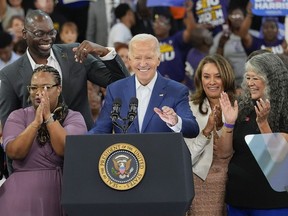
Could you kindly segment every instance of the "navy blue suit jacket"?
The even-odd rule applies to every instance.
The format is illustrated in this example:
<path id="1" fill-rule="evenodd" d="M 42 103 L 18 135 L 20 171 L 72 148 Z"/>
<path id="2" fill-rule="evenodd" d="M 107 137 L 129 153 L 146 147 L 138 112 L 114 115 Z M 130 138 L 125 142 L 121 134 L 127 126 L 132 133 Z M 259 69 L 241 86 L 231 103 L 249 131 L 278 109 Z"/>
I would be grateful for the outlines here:
<path id="1" fill-rule="evenodd" d="M 184 137 L 192 138 L 197 136 L 199 132 L 199 128 L 195 118 L 193 115 L 189 105 L 189 95 L 188 88 L 182 84 L 172 80 L 165 78 L 158 73 L 158 76 L 155 84 L 153 90 L 143 122 L 141 133 L 166 132 L 173 132 L 167 125 L 154 111 L 154 107 L 162 108 L 164 106 L 168 106 L 174 109 L 174 110 L 182 119 L 182 129 L 181 131 Z M 129 103 L 131 98 L 136 97 L 135 76 L 134 74 L 133 76 L 114 82 L 107 87 L 106 92 L 105 102 L 100 114 L 93 128 L 88 132 L 89 134 L 110 133 L 114 132 L 117 133 L 122 133 L 122 130 L 113 126 L 110 116 L 113 104 L 115 98 L 119 98 L 122 100 L 122 104 L 120 114 L 121 117 L 126 117 L 129 110 Z M 138 120 L 137 116 L 126 133 L 140 133 Z M 121 125 L 124 123 L 120 120 L 116 121 Z"/>

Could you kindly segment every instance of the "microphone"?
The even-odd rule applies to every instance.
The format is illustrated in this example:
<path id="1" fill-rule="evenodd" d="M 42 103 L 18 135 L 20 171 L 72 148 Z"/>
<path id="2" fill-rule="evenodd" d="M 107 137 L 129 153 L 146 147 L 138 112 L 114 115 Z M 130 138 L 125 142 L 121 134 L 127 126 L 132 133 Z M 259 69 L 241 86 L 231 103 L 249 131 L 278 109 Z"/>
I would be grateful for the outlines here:
<path id="1" fill-rule="evenodd" d="M 112 110 L 110 116 L 112 120 L 113 123 L 117 121 L 117 120 L 120 116 L 120 111 L 122 103 L 121 99 L 120 98 L 116 98 L 113 103 Z"/>
<path id="2" fill-rule="evenodd" d="M 127 116 L 128 121 L 127 130 L 133 122 L 137 115 L 138 103 L 138 99 L 136 97 L 132 97 L 130 100 L 129 107 L 128 115 Z"/>

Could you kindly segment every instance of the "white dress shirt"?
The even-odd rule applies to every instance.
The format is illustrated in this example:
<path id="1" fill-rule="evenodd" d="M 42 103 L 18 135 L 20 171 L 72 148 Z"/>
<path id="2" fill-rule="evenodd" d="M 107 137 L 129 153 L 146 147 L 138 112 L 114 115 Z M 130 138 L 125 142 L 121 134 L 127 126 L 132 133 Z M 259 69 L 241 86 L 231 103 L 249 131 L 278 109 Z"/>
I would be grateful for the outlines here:
<path id="1" fill-rule="evenodd" d="M 153 88 L 155 84 L 157 77 L 157 73 L 155 73 L 155 75 L 151 81 L 145 86 L 142 85 L 135 76 L 136 92 L 136 96 L 138 100 L 138 117 L 139 127 L 139 131 L 142 132 L 142 126 L 144 117 L 150 100 Z"/>
<path id="2" fill-rule="evenodd" d="M 150 82 L 145 86 L 142 85 L 138 80 L 136 76 L 135 75 L 136 92 L 136 96 L 138 100 L 138 113 L 139 131 L 142 132 L 142 126 L 145 114 L 151 97 L 153 89 L 157 79 L 158 73 L 157 75 L 157 71 L 154 76 Z M 182 119 L 181 117 L 177 115 L 178 120 L 177 124 L 173 126 L 167 125 L 170 128 L 175 132 L 180 132 L 182 129 Z"/>

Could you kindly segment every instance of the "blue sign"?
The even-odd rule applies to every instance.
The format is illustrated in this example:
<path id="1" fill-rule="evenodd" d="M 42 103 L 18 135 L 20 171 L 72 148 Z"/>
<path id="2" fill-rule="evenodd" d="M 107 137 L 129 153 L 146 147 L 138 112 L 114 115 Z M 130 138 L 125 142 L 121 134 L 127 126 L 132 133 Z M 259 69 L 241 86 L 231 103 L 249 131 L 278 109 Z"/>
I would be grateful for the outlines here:
<path id="1" fill-rule="evenodd" d="M 259 16 L 284 16 L 288 15 L 288 0 L 251 0 L 252 6 L 253 4 L 252 13 Z"/>
<path id="2" fill-rule="evenodd" d="M 184 5 L 185 0 L 147 0 L 147 7 L 162 6 L 178 6 L 183 7 Z"/>

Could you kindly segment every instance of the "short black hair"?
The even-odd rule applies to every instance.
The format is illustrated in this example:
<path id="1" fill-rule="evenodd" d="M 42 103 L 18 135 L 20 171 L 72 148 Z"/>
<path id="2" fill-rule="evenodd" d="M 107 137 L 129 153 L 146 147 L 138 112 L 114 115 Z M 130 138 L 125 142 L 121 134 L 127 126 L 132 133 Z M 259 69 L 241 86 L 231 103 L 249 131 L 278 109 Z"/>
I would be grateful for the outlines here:
<path id="1" fill-rule="evenodd" d="M 3 31 L 0 31 L 0 39 L 1 43 L 0 44 L 0 48 L 4 48 L 8 46 L 12 43 L 13 39 L 12 35 L 7 32 Z"/>
<path id="2" fill-rule="evenodd" d="M 158 14 L 158 16 L 162 16 L 169 20 L 170 24 L 173 19 L 173 17 L 170 11 L 170 8 L 168 7 L 156 6 L 158 7 L 154 7 L 153 10 L 153 19 L 154 21 L 157 16 Z"/>
<path id="3" fill-rule="evenodd" d="M 119 19 L 120 19 L 124 16 L 125 16 L 128 11 L 131 10 L 130 6 L 126 3 L 122 3 L 118 5 L 115 9 L 114 13 L 116 18 Z"/>

